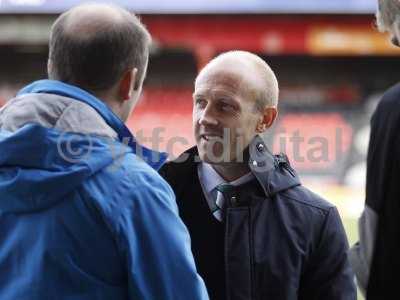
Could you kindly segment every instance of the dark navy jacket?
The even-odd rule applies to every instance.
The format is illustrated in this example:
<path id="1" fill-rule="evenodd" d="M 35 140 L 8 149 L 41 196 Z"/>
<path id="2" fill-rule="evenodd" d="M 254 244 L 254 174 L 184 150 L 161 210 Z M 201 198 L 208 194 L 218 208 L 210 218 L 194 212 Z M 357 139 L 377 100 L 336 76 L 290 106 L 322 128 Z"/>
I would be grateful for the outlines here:
<path id="1" fill-rule="evenodd" d="M 239 187 L 228 196 L 231 200 L 220 229 L 214 223 L 211 212 L 207 215 L 202 214 L 208 208 L 202 191 L 197 173 L 197 150 L 193 148 L 184 153 L 177 161 L 168 163 L 161 169 L 161 173 L 175 191 L 181 216 L 188 228 L 192 239 L 192 249 L 199 273 L 205 281 L 211 299 L 247 300 L 256 299 L 280 300 L 291 299 L 322 299 L 327 300 L 356 299 L 356 291 L 353 275 L 347 258 L 348 242 L 337 209 L 326 201 L 302 186 L 296 174 L 289 164 L 285 156 L 274 156 L 270 154 L 260 137 L 256 137 L 249 147 L 249 165 L 256 179 Z"/>

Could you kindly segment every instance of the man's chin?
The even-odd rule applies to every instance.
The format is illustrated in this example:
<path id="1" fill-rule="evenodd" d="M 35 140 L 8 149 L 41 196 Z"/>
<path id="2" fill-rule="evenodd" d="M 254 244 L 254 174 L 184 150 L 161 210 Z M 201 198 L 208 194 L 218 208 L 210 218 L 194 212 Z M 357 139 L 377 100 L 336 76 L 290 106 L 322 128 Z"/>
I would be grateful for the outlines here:
<path id="1" fill-rule="evenodd" d="M 199 157 L 201 161 L 210 164 L 217 164 L 219 165 L 229 163 L 230 161 L 229 157 L 224 156 L 224 153 L 210 154 L 204 151 L 200 151 L 199 149 Z"/>
<path id="2" fill-rule="evenodd" d="M 217 164 L 221 164 L 221 162 L 216 162 L 214 158 L 214 160 L 212 159 L 208 159 L 210 158 L 206 155 L 204 156 L 200 156 L 200 160 L 203 162 L 214 165 Z"/>
<path id="3" fill-rule="evenodd" d="M 211 164 L 213 164 L 213 162 L 209 159 L 209 155 L 206 155 L 208 154 L 204 152 L 199 150 L 198 154 L 199 156 L 200 161 Z"/>

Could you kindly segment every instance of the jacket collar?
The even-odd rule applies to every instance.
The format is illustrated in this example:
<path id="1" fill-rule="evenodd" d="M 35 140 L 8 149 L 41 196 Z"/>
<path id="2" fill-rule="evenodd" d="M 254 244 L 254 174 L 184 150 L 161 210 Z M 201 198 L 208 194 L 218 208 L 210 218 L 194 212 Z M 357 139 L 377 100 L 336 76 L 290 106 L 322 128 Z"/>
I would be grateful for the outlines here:
<path id="1" fill-rule="evenodd" d="M 262 187 L 267 196 L 273 196 L 279 192 L 283 191 L 301 184 L 298 176 L 295 171 L 290 165 L 289 161 L 286 155 L 282 153 L 277 155 L 271 153 L 261 137 L 257 135 L 249 145 L 245 153 L 248 160 L 248 164 L 251 171 L 255 176 Z"/>
<path id="2" fill-rule="evenodd" d="M 70 98 L 84 103 L 90 106 L 97 111 L 97 112 L 111 128 L 115 130 L 118 136 L 118 140 L 131 148 L 133 152 L 140 157 L 152 167 L 157 170 L 161 167 L 166 160 L 168 154 L 154 151 L 140 145 L 130 131 L 119 117 L 118 118 L 105 103 L 91 94 L 77 87 L 59 81 L 51 80 L 41 80 L 32 83 L 21 90 L 18 94 L 18 96 L 34 93 L 38 93 L 53 94 Z"/>

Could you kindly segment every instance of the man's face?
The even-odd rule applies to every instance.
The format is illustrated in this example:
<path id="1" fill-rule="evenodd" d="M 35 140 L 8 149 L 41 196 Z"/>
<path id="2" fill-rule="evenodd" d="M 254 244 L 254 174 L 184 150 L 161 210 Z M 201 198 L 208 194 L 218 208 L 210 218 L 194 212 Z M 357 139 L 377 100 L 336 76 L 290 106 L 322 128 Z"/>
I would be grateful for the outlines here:
<path id="1" fill-rule="evenodd" d="M 378 9 L 376 13 L 376 21 L 379 31 L 383 32 L 387 32 L 391 35 L 390 39 L 392 44 L 397 47 L 400 47 L 400 34 L 399 23 L 397 19 L 393 20 L 386 12 L 394 9 L 397 0 L 378 0 Z"/>
<path id="2" fill-rule="evenodd" d="M 400 31 L 398 26 L 397 23 L 394 23 L 392 26 L 392 30 L 390 30 L 391 36 L 391 42 L 394 46 L 399 47 L 400 47 L 400 41 L 399 43 L 400 37 Z"/>
<path id="3" fill-rule="evenodd" d="M 243 151 L 254 137 L 257 133 L 256 129 L 258 124 L 262 119 L 262 115 L 255 107 L 255 95 L 251 91 L 254 89 L 248 89 L 250 84 L 244 78 L 246 72 L 225 71 L 220 68 L 202 72 L 197 79 L 193 96 L 194 103 L 193 108 L 193 125 L 195 138 L 201 160 L 209 163 L 216 164 L 227 163 L 235 161 L 240 162 L 242 158 Z"/>

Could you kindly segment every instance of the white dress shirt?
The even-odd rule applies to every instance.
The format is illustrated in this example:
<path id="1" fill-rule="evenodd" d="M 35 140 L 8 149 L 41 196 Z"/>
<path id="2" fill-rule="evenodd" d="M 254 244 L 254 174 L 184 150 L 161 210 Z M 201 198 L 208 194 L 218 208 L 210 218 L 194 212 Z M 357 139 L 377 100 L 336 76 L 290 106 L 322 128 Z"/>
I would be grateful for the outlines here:
<path id="1" fill-rule="evenodd" d="M 238 186 L 248 182 L 254 178 L 254 174 L 250 172 L 233 181 L 228 182 L 221 177 L 214 169 L 210 164 L 203 162 L 198 165 L 198 174 L 200 183 L 204 194 L 211 212 L 215 207 L 215 203 L 216 195 L 212 194 L 217 192 L 215 189 L 218 185 L 226 183 L 234 186 Z"/>

